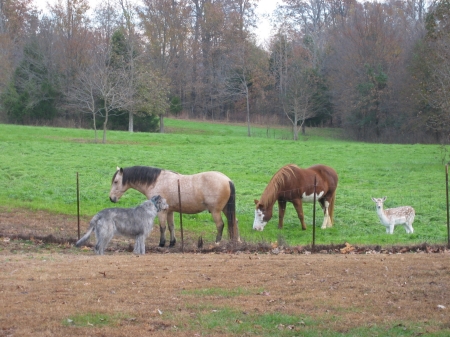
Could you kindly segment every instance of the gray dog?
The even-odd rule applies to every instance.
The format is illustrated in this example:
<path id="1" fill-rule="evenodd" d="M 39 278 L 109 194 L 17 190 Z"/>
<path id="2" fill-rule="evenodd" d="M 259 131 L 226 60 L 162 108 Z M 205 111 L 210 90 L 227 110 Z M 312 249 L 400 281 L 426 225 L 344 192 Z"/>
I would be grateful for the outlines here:
<path id="1" fill-rule="evenodd" d="M 105 209 L 96 214 L 92 219 L 87 233 L 76 243 L 77 248 L 85 243 L 89 238 L 91 233 L 95 230 L 95 234 L 97 242 L 95 248 L 95 252 L 102 256 L 107 245 L 116 233 L 136 238 L 133 252 L 136 254 L 145 254 L 145 240 L 153 228 L 153 222 L 158 212 L 165 210 L 169 207 L 165 199 L 158 195 L 146 201 L 134 208 L 111 208 Z"/>

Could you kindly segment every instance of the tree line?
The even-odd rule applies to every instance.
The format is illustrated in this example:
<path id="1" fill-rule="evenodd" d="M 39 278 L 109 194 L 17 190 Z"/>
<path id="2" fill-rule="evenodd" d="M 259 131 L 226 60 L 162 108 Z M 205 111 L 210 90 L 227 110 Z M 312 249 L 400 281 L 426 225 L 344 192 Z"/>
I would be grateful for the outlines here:
<path id="1" fill-rule="evenodd" d="M 136 131 L 164 131 L 164 117 L 169 115 L 201 119 L 246 122 L 251 137 L 251 124 L 286 124 L 292 127 L 294 140 L 308 126 L 327 126 L 344 128 L 347 135 L 363 141 L 397 142 L 449 143 L 450 129 L 450 0 L 415 0 L 375 2 L 362 2 L 354 0 L 283 0 L 271 17 L 272 35 L 265 43 L 258 42 L 255 32 L 258 0 L 142 0 L 138 5 L 130 0 L 104 0 L 96 8 L 89 8 L 89 0 L 61 0 L 41 13 L 31 0 L 0 0 L 0 121 L 9 123 L 90 127 L 103 132 L 102 141 L 106 142 L 106 129 L 117 129 Z"/>

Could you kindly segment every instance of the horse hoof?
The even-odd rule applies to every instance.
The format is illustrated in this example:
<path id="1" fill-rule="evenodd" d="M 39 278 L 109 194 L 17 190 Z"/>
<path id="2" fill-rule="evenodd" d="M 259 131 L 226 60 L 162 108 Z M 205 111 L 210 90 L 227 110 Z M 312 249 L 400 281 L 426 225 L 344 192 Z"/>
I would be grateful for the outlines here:
<path id="1" fill-rule="evenodd" d="M 176 240 L 172 240 L 174 241 L 170 241 L 170 243 L 169 247 L 174 247 L 176 242 Z"/>
<path id="2" fill-rule="evenodd" d="M 161 241 L 163 242 L 160 242 L 159 247 L 164 247 L 165 245 L 165 241 Z"/>

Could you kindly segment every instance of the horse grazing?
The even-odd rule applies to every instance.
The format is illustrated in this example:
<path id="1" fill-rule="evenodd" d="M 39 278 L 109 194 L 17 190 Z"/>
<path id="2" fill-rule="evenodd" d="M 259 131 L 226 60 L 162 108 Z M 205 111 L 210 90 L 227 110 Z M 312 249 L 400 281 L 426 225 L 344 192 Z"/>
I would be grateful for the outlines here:
<path id="1" fill-rule="evenodd" d="M 199 173 L 192 175 L 184 175 L 168 170 L 153 167 L 141 166 L 135 166 L 126 168 L 118 168 L 113 176 L 110 194 L 110 200 L 115 203 L 130 187 L 144 194 L 149 199 L 155 195 L 161 195 L 169 205 L 168 211 L 158 213 L 160 228 L 160 247 L 164 247 L 166 241 L 165 234 L 167 221 L 170 233 L 170 247 L 174 246 L 176 242 L 174 231 L 174 212 L 180 212 L 188 214 L 195 214 L 207 210 L 211 213 L 217 228 L 216 243 L 221 241 L 224 225 L 221 214 L 222 211 L 227 218 L 229 239 L 233 241 L 238 241 L 238 229 L 235 212 L 235 185 L 224 173 L 213 171 Z M 181 207 L 178 192 L 178 180 L 180 185 Z"/>
<path id="2" fill-rule="evenodd" d="M 267 223 L 271 218 L 275 201 L 278 201 L 279 211 L 279 220 L 278 227 L 282 228 L 286 206 L 286 202 L 291 202 L 295 208 L 302 225 L 302 229 L 306 230 L 302 205 L 303 202 L 313 202 L 314 198 L 314 181 L 316 176 L 316 200 L 318 200 L 324 212 L 324 220 L 322 225 L 322 229 L 332 226 L 335 197 L 336 190 L 338 182 L 338 177 L 336 172 L 333 168 L 323 165 L 315 165 L 305 169 L 300 168 L 292 163 L 281 168 L 272 178 L 263 192 L 260 200 L 254 200 L 256 205 L 253 229 L 262 231 Z"/>

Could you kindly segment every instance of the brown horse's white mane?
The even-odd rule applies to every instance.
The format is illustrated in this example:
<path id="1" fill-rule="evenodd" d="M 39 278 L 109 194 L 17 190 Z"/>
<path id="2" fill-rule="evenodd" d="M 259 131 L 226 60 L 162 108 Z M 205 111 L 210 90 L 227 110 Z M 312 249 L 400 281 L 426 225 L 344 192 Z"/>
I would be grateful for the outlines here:
<path id="1" fill-rule="evenodd" d="M 280 188 L 284 185 L 285 179 L 291 175 L 295 176 L 294 169 L 300 169 L 296 164 L 290 164 L 283 167 L 278 171 L 277 171 L 268 184 L 266 188 L 263 193 L 259 202 L 265 208 L 269 207 L 273 205 L 277 199 L 278 192 L 280 192 Z"/>

